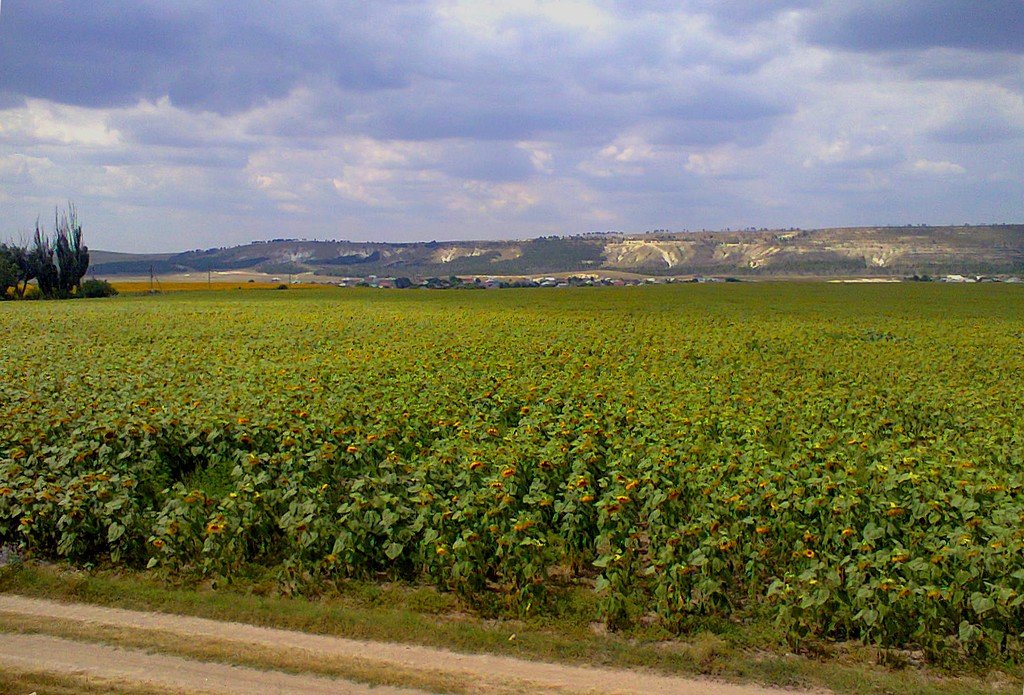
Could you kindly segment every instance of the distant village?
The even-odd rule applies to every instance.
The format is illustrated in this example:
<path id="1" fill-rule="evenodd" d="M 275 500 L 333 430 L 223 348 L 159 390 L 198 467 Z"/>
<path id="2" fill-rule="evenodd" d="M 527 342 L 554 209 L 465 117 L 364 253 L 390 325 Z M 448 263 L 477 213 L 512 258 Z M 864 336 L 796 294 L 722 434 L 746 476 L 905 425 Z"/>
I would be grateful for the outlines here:
<path id="1" fill-rule="evenodd" d="M 613 286 L 633 286 L 694 283 L 735 283 L 744 281 L 732 276 L 709 276 L 677 277 L 669 276 L 638 278 L 609 277 L 596 275 L 573 275 L 565 277 L 545 276 L 517 278 L 475 277 L 431 277 L 423 279 L 404 277 L 382 277 L 371 275 L 365 277 L 341 277 L 331 283 L 341 287 L 368 287 L 384 289 L 493 289 L 516 288 L 555 288 Z M 1024 283 L 1024 279 L 1017 276 L 997 276 L 948 274 L 943 276 L 915 275 L 907 277 L 870 277 L 835 279 L 830 282 L 860 283 L 907 282 L 974 283 L 998 282 L 1016 284 Z"/>
<path id="2" fill-rule="evenodd" d="M 1014 284 L 1024 283 L 1024 279 L 1020 277 L 1014 276 L 967 276 L 956 274 L 953 274 L 934 279 L 939 282 L 956 283 L 996 282 L 1002 282 Z M 918 278 L 920 282 L 923 278 Z"/>
<path id="3" fill-rule="evenodd" d="M 555 288 L 609 286 L 632 286 L 681 283 L 741 282 L 737 277 L 698 277 L 683 279 L 671 277 L 619 278 L 585 275 L 574 275 L 566 277 L 547 276 L 530 278 L 519 278 L 471 277 L 467 278 L 452 276 L 446 278 L 434 277 L 423 279 L 413 279 L 406 277 L 380 277 L 373 275 L 363 278 L 351 277 L 338 279 L 334 284 L 343 287 L 355 286 L 388 289 L 493 289 L 516 288 Z"/>

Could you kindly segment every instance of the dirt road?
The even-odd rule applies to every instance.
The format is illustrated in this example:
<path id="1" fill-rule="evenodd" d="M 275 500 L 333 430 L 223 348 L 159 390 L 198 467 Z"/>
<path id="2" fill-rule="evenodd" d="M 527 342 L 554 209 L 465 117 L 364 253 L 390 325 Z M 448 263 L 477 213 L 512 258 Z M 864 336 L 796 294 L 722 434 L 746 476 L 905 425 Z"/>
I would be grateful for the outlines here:
<path id="1" fill-rule="evenodd" d="M 258 693 L 307 693 L 311 695 L 336 695 L 340 693 L 355 695 L 416 695 L 425 691 L 381 686 L 376 687 L 331 679 L 289 674 L 193 660 L 41 635 L 9 635 L 3 635 L 0 650 L 0 666 L 31 671 L 86 674 L 102 680 L 134 685 L 152 685 L 183 690 L 190 693 L 228 693 L 242 695 Z"/>
<path id="2" fill-rule="evenodd" d="M 15 634 L 9 631 L 0 638 L 0 665 L 27 670 L 83 674 L 122 683 L 157 686 L 191 692 L 254 693 L 415 693 L 427 689 L 434 692 L 495 693 L 519 692 L 616 694 L 655 693 L 682 695 L 779 695 L 793 691 L 657 675 L 647 672 L 551 664 L 490 655 L 466 654 L 418 646 L 362 641 L 176 615 L 131 611 L 80 604 L 67 604 L 0 594 L 0 613 L 9 629 L 50 634 Z M 230 653 L 247 654 L 246 664 L 256 659 L 260 669 L 182 657 L 182 650 L 209 644 L 222 645 Z M 169 638 L 180 645 L 172 647 L 179 655 L 153 652 L 161 647 L 147 644 L 145 650 L 110 646 L 111 630 L 138 640 L 152 635 L 154 645 L 167 645 Z M 306 673 L 290 664 L 288 674 L 280 670 L 282 663 L 312 663 L 310 670 L 321 673 L 354 674 L 364 683 Z M 421 689 L 394 686 L 409 684 Z"/>

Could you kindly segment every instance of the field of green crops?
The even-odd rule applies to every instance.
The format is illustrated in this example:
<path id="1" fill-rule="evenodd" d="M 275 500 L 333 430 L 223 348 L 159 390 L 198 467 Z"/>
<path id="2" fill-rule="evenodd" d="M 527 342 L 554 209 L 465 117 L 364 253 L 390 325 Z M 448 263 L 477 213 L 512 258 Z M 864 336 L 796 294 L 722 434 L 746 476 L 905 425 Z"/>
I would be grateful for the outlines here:
<path id="1" fill-rule="evenodd" d="M 429 583 L 476 603 L 514 612 L 541 612 L 561 586 L 593 586 L 609 626 L 654 619 L 672 631 L 697 615 L 776 620 L 791 638 L 863 639 L 869 643 L 1020 656 L 1024 637 L 1024 290 L 1009 286 L 767 284 L 477 292 L 325 290 L 168 295 L 0 305 L 0 542 L 35 557 L 228 577 L 256 566 L 272 568 L 286 589 L 346 577 Z"/>

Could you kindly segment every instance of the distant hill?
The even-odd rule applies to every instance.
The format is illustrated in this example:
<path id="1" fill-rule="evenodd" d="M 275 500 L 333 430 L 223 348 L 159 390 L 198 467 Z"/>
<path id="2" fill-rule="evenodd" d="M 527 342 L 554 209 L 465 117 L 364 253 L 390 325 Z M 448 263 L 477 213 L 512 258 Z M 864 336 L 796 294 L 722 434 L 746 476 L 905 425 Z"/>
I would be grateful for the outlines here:
<path id="1" fill-rule="evenodd" d="M 180 271 L 168 269 L 166 261 L 176 254 L 133 254 L 90 249 L 90 274 L 115 275 L 140 275 L 149 273 L 152 264 L 155 273 L 163 274 Z"/>
<path id="2" fill-rule="evenodd" d="M 1024 274 L 1024 224 L 950 227 L 926 226 L 771 230 L 732 232 L 661 232 L 635 235 L 593 234 L 570 237 L 545 237 L 520 241 L 464 241 L 404 243 L 280 240 L 174 254 L 133 255 L 94 251 L 91 272 L 100 275 L 157 274 L 246 269 L 275 274 L 309 272 L 337 276 L 402 276 L 419 277 L 456 275 L 511 276 L 566 272 L 626 271 L 654 275 L 815 276 L 887 276 L 953 273 L 976 274 Z"/>

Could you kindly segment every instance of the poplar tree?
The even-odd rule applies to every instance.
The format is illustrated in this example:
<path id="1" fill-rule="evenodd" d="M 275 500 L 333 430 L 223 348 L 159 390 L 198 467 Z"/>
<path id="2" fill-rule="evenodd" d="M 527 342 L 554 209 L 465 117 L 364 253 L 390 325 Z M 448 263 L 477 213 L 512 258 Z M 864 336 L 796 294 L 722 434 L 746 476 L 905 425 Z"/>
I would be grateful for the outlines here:
<path id="1" fill-rule="evenodd" d="M 57 295 L 63 297 L 71 296 L 72 291 L 80 288 L 81 282 L 87 271 L 89 263 L 88 249 L 82 242 L 82 230 L 75 207 L 69 203 L 66 211 L 60 212 L 55 211 L 55 235 L 53 247 L 56 255 L 57 283 Z"/>

